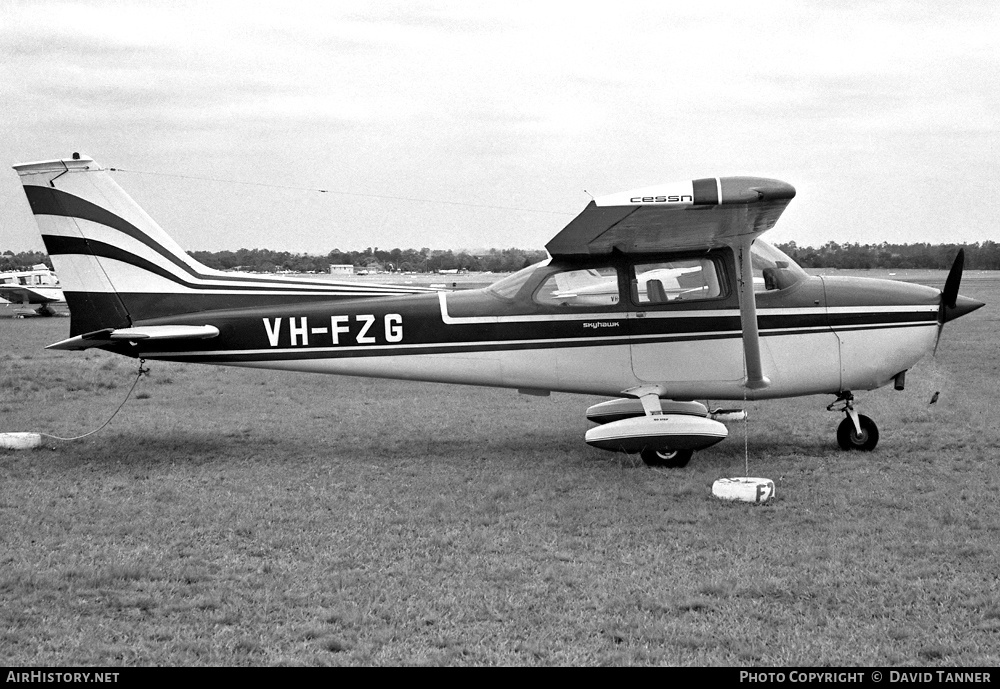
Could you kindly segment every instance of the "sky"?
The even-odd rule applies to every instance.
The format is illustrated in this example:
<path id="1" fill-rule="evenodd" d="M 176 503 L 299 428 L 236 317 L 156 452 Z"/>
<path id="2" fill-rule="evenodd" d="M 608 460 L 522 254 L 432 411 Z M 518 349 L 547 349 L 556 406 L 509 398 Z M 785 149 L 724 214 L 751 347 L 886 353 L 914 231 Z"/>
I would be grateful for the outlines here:
<path id="1" fill-rule="evenodd" d="M 816 246 L 829 242 L 890 243 L 1000 241 L 1000 4 L 990 0 L 675 2 L 515 2 L 336 2 L 108 1 L 60 2 L 5 0 L 0 6 L 0 152 L 0 252 L 43 249 L 12 164 L 85 154 L 112 171 L 115 180 L 187 250 L 262 248 L 315 254 L 363 248 L 540 249 L 594 197 L 665 182 L 730 175 L 773 177 L 795 185 L 798 194 L 766 239 Z"/>

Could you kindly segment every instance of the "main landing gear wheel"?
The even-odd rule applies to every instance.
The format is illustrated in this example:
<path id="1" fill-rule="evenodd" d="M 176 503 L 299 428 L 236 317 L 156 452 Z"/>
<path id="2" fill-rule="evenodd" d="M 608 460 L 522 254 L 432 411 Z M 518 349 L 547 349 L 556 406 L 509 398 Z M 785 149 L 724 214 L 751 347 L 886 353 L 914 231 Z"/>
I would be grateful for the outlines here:
<path id="1" fill-rule="evenodd" d="M 879 439 L 879 434 L 877 426 L 871 418 L 858 414 L 858 420 L 862 431 L 859 435 L 850 416 L 845 418 L 838 427 L 837 438 L 839 446 L 844 450 L 872 451 L 876 446 Z"/>
<path id="2" fill-rule="evenodd" d="M 673 450 L 665 449 L 659 450 L 648 448 L 641 451 L 640 455 L 644 463 L 650 467 L 682 468 L 686 466 L 691 459 L 693 455 L 694 450 Z"/>

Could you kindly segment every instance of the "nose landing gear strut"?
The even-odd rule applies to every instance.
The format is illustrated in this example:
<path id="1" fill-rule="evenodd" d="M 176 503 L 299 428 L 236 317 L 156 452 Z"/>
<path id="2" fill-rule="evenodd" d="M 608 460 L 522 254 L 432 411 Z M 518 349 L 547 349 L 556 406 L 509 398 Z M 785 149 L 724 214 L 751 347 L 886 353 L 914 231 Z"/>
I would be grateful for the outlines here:
<path id="1" fill-rule="evenodd" d="M 854 407 L 854 394 L 850 391 L 843 391 L 838 394 L 837 399 L 827 407 L 827 411 L 839 411 L 844 412 L 846 416 L 837 429 L 837 441 L 842 450 L 851 450 L 872 451 L 876 446 L 879 439 L 878 428 L 872 419 L 864 415 L 858 414 Z M 842 403 L 844 405 L 840 407 L 836 406 Z"/>

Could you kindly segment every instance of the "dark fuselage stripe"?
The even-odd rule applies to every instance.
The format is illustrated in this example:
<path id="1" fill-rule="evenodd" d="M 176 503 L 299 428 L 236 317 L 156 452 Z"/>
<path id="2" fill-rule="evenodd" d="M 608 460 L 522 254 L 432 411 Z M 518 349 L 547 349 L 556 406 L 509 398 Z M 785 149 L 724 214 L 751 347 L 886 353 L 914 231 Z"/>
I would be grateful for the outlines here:
<path id="1" fill-rule="evenodd" d="M 456 342 L 386 345 L 363 345 L 357 346 L 284 348 L 271 350 L 187 351 L 171 352 L 167 351 L 141 352 L 144 357 L 182 361 L 195 361 L 205 363 L 287 361 L 365 357 L 400 356 L 496 351 L 540 350 L 602 346 L 628 346 L 742 338 L 738 332 L 700 333 L 688 335 L 662 335 L 655 338 L 637 340 L 628 336 L 581 338 L 566 338 L 543 340 Z M 761 336 L 766 338 L 825 333 L 827 329 L 785 329 L 760 332 Z M 933 323 L 889 323 L 875 326 L 871 325 L 840 329 L 853 331 L 927 327 Z"/>

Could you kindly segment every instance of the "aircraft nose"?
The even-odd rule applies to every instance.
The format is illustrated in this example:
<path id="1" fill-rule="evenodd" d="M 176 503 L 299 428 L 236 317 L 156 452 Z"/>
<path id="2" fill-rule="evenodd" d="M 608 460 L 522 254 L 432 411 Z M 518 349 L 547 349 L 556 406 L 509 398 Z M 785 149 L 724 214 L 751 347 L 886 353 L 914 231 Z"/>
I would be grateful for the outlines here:
<path id="1" fill-rule="evenodd" d="M 956 298 L 955 307 L 944 305 L 942 322 L 945 323 L 965 315 L 985 305 L 983 302 L 959 295 Z"/>

